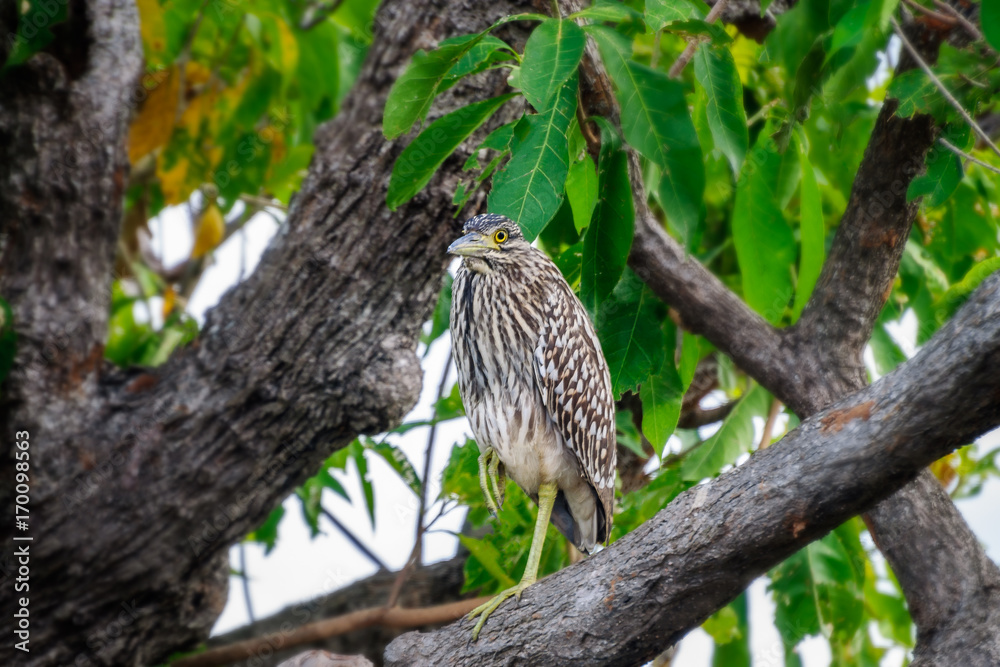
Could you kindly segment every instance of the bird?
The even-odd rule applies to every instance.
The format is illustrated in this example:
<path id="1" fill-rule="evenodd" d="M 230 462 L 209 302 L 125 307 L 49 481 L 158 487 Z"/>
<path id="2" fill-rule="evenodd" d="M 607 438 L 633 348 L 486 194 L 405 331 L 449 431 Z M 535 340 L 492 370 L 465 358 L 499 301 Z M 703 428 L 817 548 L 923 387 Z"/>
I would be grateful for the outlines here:
<path id="1" fill-rule="evenodd" d="M 448 253 L 463 258 L 453 283 L 450 326 L 460 394 L 479 450 L 479 480 L 487 508 L 495 518 L 504 501 L 506 476 L 511 478 L 539 507 L 527 564 L 520 582 L 470 612 L 469 619 L 479 618 L 472 632 L 475 641 L 487 619 L 509 596 L 517 597 L 536 580 L 547 527 L 550 520 L 579 551 L 588 554 L 607 541 L 612 528 L 616 462 L 615 408 L 608 366 L 589 314 L 552 260 L 526 240 L 518 224 L 505 216 L 489 213 L 470 218 L 463 224 L 463 235 L 449 246 Z"/>

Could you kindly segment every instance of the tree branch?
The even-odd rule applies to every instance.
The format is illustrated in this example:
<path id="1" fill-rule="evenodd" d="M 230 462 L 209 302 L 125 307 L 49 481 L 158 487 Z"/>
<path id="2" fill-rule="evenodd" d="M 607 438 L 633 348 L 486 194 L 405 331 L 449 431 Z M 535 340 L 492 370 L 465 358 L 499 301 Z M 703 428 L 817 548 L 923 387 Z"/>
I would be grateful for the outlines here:
<path id="1" fill-rule="evenodd" d="M 477 664 L 587 665 L 638 664 L 649 660 L 736 596 L 755 578 L 778 562 L 913 479 L 928 464 L 1000 424 L 1000 375 L 991 372 L 1000 362 L 1000 273 L 987 279 L 964 306 L 914 358 L 886 377 L 809 419 L 775 445 L 754 454 L 748 462 L 714 480 L 683 493 L 655 517 L 602 552 L 545 579 L 525 592 L 519 604 L 503 605 L 494 613 L 477 643 L 469 641 L 470 624 L 461 621 L 429 634 L 410 633 L 395 640 L 386 650 L 386 665 Z M 961 665 L 991 665 L 1000 660 L 1000 648 L 995 641 L 964 647 Z M 981 596 L 990 603 L 980 608 L 993 620 L 1000 616 L 1000 576 L 993 570 Z"/>
<path id="2" fill-rule="evenodd" d="M 375 625 L 396 628 L 408 628 L 435 624 L 456 620 L 490 598 L 482 597 L 457 601 L 425 608 L 405 609 L 400 607 L 382 606 L 368 608 L 301 626 L 289 632 L 279 632 L 212 649 L 171 663 L 176 667 L 218 667 L 251 657 L 264 651 L 270 652 L 274 646 L 285 649 L 332 637 Z"/>

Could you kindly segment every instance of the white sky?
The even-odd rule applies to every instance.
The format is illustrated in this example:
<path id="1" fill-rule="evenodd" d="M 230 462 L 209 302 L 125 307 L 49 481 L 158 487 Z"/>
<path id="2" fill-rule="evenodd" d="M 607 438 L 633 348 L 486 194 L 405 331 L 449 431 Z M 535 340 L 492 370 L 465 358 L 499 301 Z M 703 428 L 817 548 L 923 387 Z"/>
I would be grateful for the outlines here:
<path id="1" fill-rule="evenodd" d="M 298 602 L 311 599 L 373 574 L 376 568 L 334 527 L 321 518 L 322 534 L 311 540 L 297 498 L 285 501 L 286 513 L 275 549 L 265 557 L 263 546 L 245 545 L 251 598 L 257 620 Z M 353 506 L 327 490 L 323 504 L 393 570 L 402 567 L 412 547 L 417 499 L 381 458 L 369 457 L 370 476 L 376 489 L 376 531 L 371 528 L 351 461 L 346 475 L 336 475 L 355 502 Z M 268 214 L 259 214 L 215 252 L 213 262 L 189 302 L 188 311 L 202 323 L 206 311 L 240 278 L 241 254 L 247 276 L 252 271 L 278 225 Z M 755 667 L 783 667 L 782 642 L 773 623 L 773 606 L 764 580 L 756 580 L 749 589 L 751 648 Z M 996 508 L 1000 506 L 1000 481 L 992 478 L 978 498 L 958 502 L 958 506 L 995 561 L 1000 561 L 1000 524 L 996 520 Z M 166 265 L 171 266 L 188 257 L 193 241 L 186 209 L 177 207 L 165 211 L 149 225 L 153 233 L 152 247 L 162 254 Z M 407 419 L 428 418 L 447 353 L 447 335 L 435 344 L 423 363 L 425 378 L 421 399 Z M 438 496 L 438 481 L 454 442 L 462 441 L 470 431 L 464 419 L 439 425 L 433 458 L 429 499 Z M 674 664 L 686 667 L 707 667 L 711 663 L 712 641 L 701 629 L 692 632 L 682 641 Z M 212 633 L 218 634 L 246 624 L 249 619 L 240 580 L 232 577 L 228 603 Z M 418 470 L 422 470 L 428 430 L 420 427 L 394 439 Z M 425 563 L 453 557 L 458 540 L 446 533 L 429 533 L 425 543 Z M 800 647 L 805 667 L 825 667 L 831 661 L 826 641 L 813 637 Z M 908 356 L 915 350 L 915 318 L 909 316 L 890 330 Z M 459 531 L 463 516 L 457 510 L 438 522 L 437 529 Z M 905 658 L 901 651 L 893 651 L 882 660 L 883 667 L 899 667 Z M 986 436 L 991 447 L 1000 444 L 1000 430 Z M 239 569 L 236 546 L 231 552 L 232 568 Z M 764 421 L 757 419 L 758 438 Z M 872 368 L 870 353 L 866 358 Z"/>

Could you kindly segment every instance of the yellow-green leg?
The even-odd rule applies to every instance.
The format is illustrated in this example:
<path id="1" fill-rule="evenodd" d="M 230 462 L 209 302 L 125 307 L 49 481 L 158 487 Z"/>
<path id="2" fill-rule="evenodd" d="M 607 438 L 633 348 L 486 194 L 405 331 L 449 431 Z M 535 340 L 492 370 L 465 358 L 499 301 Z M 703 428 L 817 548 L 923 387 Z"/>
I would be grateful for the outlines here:
<path id="1" fill-rule="evenodd" d="M 485 499 L 485 504 L 492 515 L 496 517 L 504 502 L 505 496 L 505 474 L 499 457 L 493 447 L 488 447 L 480 456 L 478 460 L 479 468 L 480 485 Z"/>
<path id="2" fill-rule="evenodd" d="M 502 602 L 511 596 L 515 596 L 520 599 L 521 594 L 525 589 L 536 581 L 547 528 L 557 493 L 557 487 L 555 483 L 544 483 L 539 487 L 538 498 L 538 513 L 532 541 L 525 570 L 520 582 L 516 585 L 500 593 L 492 599 L 470 612 L 468 618 L 473 619 L 479 615 L 479 619 L 473 630 L 473 640 L 476 640 L 484 624 L 491 613 L 497 609 Z"/>

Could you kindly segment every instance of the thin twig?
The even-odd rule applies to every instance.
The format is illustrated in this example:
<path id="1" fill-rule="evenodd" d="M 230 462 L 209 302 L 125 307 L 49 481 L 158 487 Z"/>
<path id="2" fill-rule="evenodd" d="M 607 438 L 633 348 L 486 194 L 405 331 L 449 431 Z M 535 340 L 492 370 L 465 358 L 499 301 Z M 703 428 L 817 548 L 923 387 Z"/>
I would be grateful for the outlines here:
<path id="1" fill-rule="evenodd" d="M 702 408 L 696 405 L 691 409 L 686 411 L 682 409 L 678 424 L 678 428 L 690 429 L 697 428 L 721 421 L 728 415 L 739 401 L 734 400 L 713 408 Z"/>
<path id="2" fill-rule="evenodd" d="M 903 2 L 915 10 L 929 17 L 939 21 L 947 25 L 953 26 L 958 24 L 957 19 L 953 16 L 947 16 L 935 11 L 930 8 L 920 4 L 914 0 L 903 0 Z"/>
<path id="3" fill-rule="evenodd" d="M 277 201 L 264 197 L 247 194 L 242 194 L 238 198 L 246 203 L 253 204 L 262 208 L 271 207 L 287 212 L 287 206 Z"/>
<path id="4" fill-rule="evenodd" d="M 660 467 L 661 469 L 666 468 L 679 462 L 684 460 L 688 456 L 710 440 L 710 438 L 706 438 L 679 452 L 671 454 L 661 460 Z"/>
<path id="5" fill-rule="evenodd" d="M 382 561 L 327 509 L 321 506 L 320 509 L 321 514 L 329 520 L 352 544 L 357 549 L 375 565 L 379 570 L 390 571 L 390 568 Z"/>
<path id="6" fill-rule="evenodd" d="M 344 0 L 333 0 L 333 2 L 315 7 L 308 8 L 304 13 L 298 28 L 304 31 L 309 30 L 322 22 L 331 16 L 339 7 Z"/>
<path id="7" fill-rule="evenodd" d="M 422 556 L 422 542 L 426 527 L 424 520 L 432 454 L 436 437 L 437 421 L 436 403 L 442 399 L 449 374 L 452 361 L 452 353 L 450 349 L 437 390 L 434 412 L 426 446 L 419 507 L 417 517 L 414 544 L 407 562 L 400 571 L 393 586 L 385 606 L 389 608 L 394 607 L 397 602 L 403 586 L 413 568 L 421 562 Z"/>
<path id="8" fill-rule="evenodd" d="M 983 36 L 980 30 L 960 12 L 953 7 L 941 0 L 933 0 L 934 4 L 940 9 L 949 14 L 977 41 L 982 40 Z"/>
<path id="9" fill-rule="evenodd" d="M 237 545 L 239 558 L 240 575 L 244 597 L 250 624 L 252 627 L 256 622 L 255 615 L 253 609 L 249 587 L 249 580 L 247 572 L 245 549 L 245 544 L 241 542 Z"/>
<path id="10" fill-rule="evenodd" d="M 424 516 L 427 508 L 427 499 L 432 456 L 435 442 L 438 424 L 436 420 L 437 414 L 436 403 L 442 399 L 447 384 L 453 357 L 450 349 L 437 390 L 434 412 L 426 446 L 421 488 L 421 492 L 415 536 L 416 561 L 420 562 L 422 558 L 422 541 L 425 528 Z"/>
<path id="11" fill-rule="evenodd" d="M 782 403 L 776 398 L 772 398 L 769 413 L 764 425 L 761 438 L 758 449 L 766 449 L 771 443 L 772 434 L 776 420 L 781 411 Z"/>
<path id="12" fill-rule="evenodd" d="M 931 69 L 904 33 L 895 18 L 890 18 L 894 30 L 901 40 L 904 46 L 920 67 L 936 86 L 945 98 L 960 114 L 963 118 L 980 137 L 999 157 L 1000 149 L 995 145 L 986 132 L 982 129 L 949 91 Z"/>
<path id="13" fill-rule="evenodd" d="M 995 173 L 1000 174 L 1000 169 L 973 156 L 963 151 L 945 139 L 940 137 L 939 136 L 938 142 L 959 156 L 983 167 Z"/>
<path id="14" fill-rule="evenodd" d="M 685 49 L 669 70 L 668 75 L 672 78 L 677 78 L 681 73 L 688 63 L 694 56 L 695 52 L 702 42 L 702 38 L 697 36 L 690 39 Z M 729 0 L 718 0 L 708 13 L 705 19 L 706 24 L 713 24 L 725 9 Z"/>
<path id="15" fill-rule="evenodd" d="M 392 628 L 410 628 L 445 623 L 460 618 L 490 598 L 482 597 L 415 609 L 375 607 L 352 612 L 301 626 L 291 631 L 273 633 L 219 647 L 172 662 L 173 667 L 216 667 L 244 660 L 248 657 L 274 651 L 276 647 L 285 648 L 318 641 L 375 625 Z"/>

